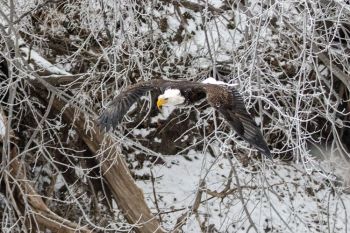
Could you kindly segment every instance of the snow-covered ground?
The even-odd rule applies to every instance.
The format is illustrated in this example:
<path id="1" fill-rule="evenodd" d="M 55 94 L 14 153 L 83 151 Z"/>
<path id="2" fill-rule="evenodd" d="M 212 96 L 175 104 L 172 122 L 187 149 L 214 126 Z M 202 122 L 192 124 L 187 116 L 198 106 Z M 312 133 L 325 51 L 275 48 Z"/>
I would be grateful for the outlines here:
<path id="1" fill-rule="evenodd" d="M 269 161 L 265 163 L 258 161 L 252 166 L 243 167 L 236 159 L 231 159 L 238 176 L 243 196 L 243 204 L 238 190 L 234 171 L 232 174 L 231 193 L 222 198 L 210 195 L 211 191 L 221 192 L 229 179 L 231 166 L 227 158 L 221 156 L 217 158 L 198 152 L 190 151 L 186 158 L 181 155 L 164 157 L 165 165 L 146 165 L 143 170 L 134 171 L 139 174 L 150 174 L 151 168 L 155 179 L 154 185 L 150 181 L 137 181 L 138 185 L 143 189 L 147 201 L 153 212 L 157 213 L 154 196 L 153 185 L 156 194 L 159 211 L 167 213 L 160 215 L 166 230 L 172 230 L 179 217 L 183 215 L 189 217 L 182 228 L 185 232 L 200 232 L 200 221 L 213 230 L 214 228 L 219 232 L 248 232 L 252 221 L 260 232 L 346 232 L 350 228 L 350 224 L 347 218 L 350 205 L 350 194 L 339 194 L 340 187 L 334 187 L 327 177 L 323 176 L 315 170 L 308 174 L 303 167 L 295 165 L 288 165 L 277 160 L 272 163 Z M 199 190 L 203 190 L 198 215 L 191 214 L 191 208 L 194 203 Z M 251 220 L 247 218 L 243 205 L 247 207 Z M 205 186 L 199 189 L 201 180 L 205 180 Z"/>

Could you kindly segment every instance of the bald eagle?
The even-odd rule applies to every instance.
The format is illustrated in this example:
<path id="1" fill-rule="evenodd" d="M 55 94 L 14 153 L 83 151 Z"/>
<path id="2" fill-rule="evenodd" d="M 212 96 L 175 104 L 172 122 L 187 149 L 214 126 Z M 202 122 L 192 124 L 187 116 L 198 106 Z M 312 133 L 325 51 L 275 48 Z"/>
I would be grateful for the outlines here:
<path id="1" fill-rule="evenodd" d="M 100 127 L 108 131 L 112 128 L 115 129 L 117 125 L 121 122 L 124 116 L 133 104 L 137 101 L 149 91 L 153 92 L 164 93 L 158 96 L 157 106 L 160 110 L 164 106 L 176 106 L 192 104 L 204 99 L 209 103 L 211 107 L 218 111 L 240 137 L 249 143 L 257 149 L 263 154 L 271 159 L 270 151 L 264 139 L 260 130 L 257 126 L 255 122 L 247 111 L 242 97 L 234 87 L 223 82 L 214 82 L 210 78 L 203 82 L 195 82 L 186 80 L 178 81 L 162 80 L 158 79 L 140 82 L 127 88 L 114 98 L 105 110 L 103 111 L 98 120 Z"/>

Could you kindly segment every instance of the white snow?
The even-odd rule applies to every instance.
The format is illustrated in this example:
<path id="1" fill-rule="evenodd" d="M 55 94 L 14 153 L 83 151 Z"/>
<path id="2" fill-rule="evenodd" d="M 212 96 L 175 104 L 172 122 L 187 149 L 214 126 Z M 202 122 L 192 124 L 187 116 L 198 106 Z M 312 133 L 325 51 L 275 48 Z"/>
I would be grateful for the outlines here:
<path id="1" fill-rule="evenodd" d="M 181 142 L 184 142 L 188 140 L 189 136 L 188 135 L 184 135 L 182 139 L 181 138 Z"/>
<path id="2" fill-rule="evenodd" d="M 30 58 L 29 57 L 33 60 L 34 60 L 37 65 L 53 74 L 67 75 L 71 75 L 70 73 L 65 71 L 65 70 L 59 68 L 48 61 L 44 58 L 38 53 L 34 50 L 30 50 L 29 48 L 25 47 L 20 47 L 21 51 L 26 55 L 26 58 Z"/>
<path id="3" fill-rule="evenodd" d="M 20 49 L 25 56 L 24 57 L 27 61 L 29 58 L 35 62 L 35 64 L 53 74 L 64 75 L 71 75 L 70 73 L 64 70 L 59 68 L 40 55 L 39 53 L 34 50 L 27 47 L 25 42 L 22 38 L 17 36 L 11 35 L 12 40 L 17 42 Z"/>
<path id="4" fill-rule="evenodd" d="M 6 128 L 4 120 L 2 114 L 0 114 L 0 137 L 3 138 L 4 138 L 4 137 L 6 133 Z"/>
<path id="5" fill-rule="evenodd" d="M 56 181 L 54 187 L 55 191 L 58 192 L 66 183 L 64 179 L 64 178 L 60 172 L 57 176 Z"/>
<path id="6" fill-rule="evenodd" d="M 235 83 L 233 84 L 228 83 L 221 81 L 219 81 L 211 77 L 208 78 L 202 81 L 202 83 L 208 84 L 223 85 L 232 86 L 236 86 L 239 85 Z"/>
<path id="7" fill-rule="evenodd" d="M 327 232 L 327 220 L 337 233 L 344 231 L 346 222 L 349 228 L 350 223 L 346 218 L 345 210 L 339 208 L 339 204 L 343 202 L 348 212 L 350 205 L 350 195 L 338 193 L 332 196 L 333 188 L 327 185 L 326 180 L 315 172 L 312 176 L 306 174 L 301 167 L 274 162 L 275 166 L 262 168 L 258 171 L 254 170 L 252 166 L 244 167 L 233 159 L 234 164 L 242 187 L 254 186 L 254 188 L 242 188 L 245 204 L 250 213 L 252 219 L 260 232 L 268 232 L 267 228 L 272 228 L 270 232 Z M 177 218 L 188 211 L 187 207 L 194 203 L 200 181 L 204 179 L 208 190 L 221 192 L 226 184 L 231 167 L 227 159 L 222 157 L 214 158 L 207 154 L 196 152 L 192 150 L 187 155 L 192 161 L 187 160 L 181 155 L 165 157 L 166 164 L 154 166 L 152 170 L 156 179 L 155 184 L 158 205 L 161 211 L 170 213 L 162 215 L 164 227 L 169 231 L 176 223 Z M 236 191 L 224 198 L 213 197 L 204 191 L 201 201 L 203 202 L 198 210 L 199 216 L 203 222 L 205 218 L 220 232 L 246 232 L 250 225 L 243 210 L 243 206 Z M 137 181 L 138 185 L 143 189 L 149 206 L 156 212 L 153 190 L 151 181 Z M 197 221 L 192 215 L 187 221 L 183 228 L 184 232 L 190 233 L 201 232 Z M 231 189 L 237 188 L 234 176 Z M 149 172 L 148 166 L 143 172 Z M 260 161 L 255 166 L 262 166 Z M 328 216 L 327 209 L 330 211 Z"/>
<path id="8" fill-rule="evenodd" d="M 162 141 L 160 138 L 156 137 L 154 138 L 154 142 L 159 143 L 163 142 Z"/>
<path id="9" fill-rule="evenodd" d="M 85 182 L 86 182 L 86 175 L 83 168 L 78 166 L 75 166 L 74 169 L 75 173 L 79 178 Z"/>
<path id="10" fill-rule="evenodd" d="M 155 131 L 155 129 L 147 129 L 141 128 L 143 129 L 136 129 L 136 128 L 132 130 L 133 135 L 137 136 L 146 137 L 153 131 Z"/>

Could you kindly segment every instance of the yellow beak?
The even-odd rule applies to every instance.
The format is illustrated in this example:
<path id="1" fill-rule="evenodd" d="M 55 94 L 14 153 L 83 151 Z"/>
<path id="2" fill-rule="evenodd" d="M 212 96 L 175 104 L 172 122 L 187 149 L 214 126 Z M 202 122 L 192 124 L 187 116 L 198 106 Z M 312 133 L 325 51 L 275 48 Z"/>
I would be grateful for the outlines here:
<path id="1" fill-rule="evenodd" d="M 161 110 L 163 105 L 167 103 L 167 100 L 163 98 L 158 98 L 157 102 L 157 106 L 159 110 Z"/>

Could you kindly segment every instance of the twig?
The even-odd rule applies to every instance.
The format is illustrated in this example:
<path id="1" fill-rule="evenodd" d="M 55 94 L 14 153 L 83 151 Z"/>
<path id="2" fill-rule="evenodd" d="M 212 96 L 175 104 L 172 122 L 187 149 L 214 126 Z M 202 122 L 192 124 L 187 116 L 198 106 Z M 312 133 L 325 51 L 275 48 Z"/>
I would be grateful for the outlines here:
<path id="1" fill-rule="evenodd" d="M 103 19 L 104 26 L 106 33 L 107 36 L 110 42 L 110 44 L 113 44 L 113 38 L 111 33 L 108 27 L 107 20 L 106 10 L 104 5 L 104 1 L 102 0 L 99 1 L 99 2 L 101 6 L 101 8 Z"/>
<path id="2" fill-rule="evenodd" d="M 198 209 L 201 203 L 201 201 L 202 195 L 204 190 L 205 182 L 204 180 L 201 180 L 200 183 L 195 199 L 194 203 L 190 209 L 181 215 L 177 220 L 173 230 L 171 231 L 174 232 L 178 232 L 181 228 L 186 222 L 187 217 L 193 213 L 197 214 Z"/>
<path id="3" fill-rule="evenodd" d="M 30 184 L 26 175 L 25 166 L 22 161 L 18 159 L 18 147 L 9 145 L 10 149 L 10 154 L 9 158 L 11 159 L 8 164 L 10 168 L 10 173 L 5 173 L 9 175 L 8 180 L 15 184 L 11 189 L 8 185 L 8 191 L 15 189 L 18 189 L 22 201 L 18 202 L 28 203 L 32 209 L 31 212 L 33 212 L 36 219 L 39 223 L 53 231 L 65 230 L 65 232 L 76 232 L 77 230 L 81 232 L 94 232 L 86 227 L 85 227 L 70 221 L 59 216 L 50 210 L 40 196 Z M 11 128 L 7 128 L 10 135 L 14 134 Z M 6 117 L 2 114 L 3 121 L 7 123 Z M 10 142 L 11 144 L 14 142 Z M 25 207 L 28 208 L 29 206 Z"/>
<path id="4" fill-rule="evenodd" d="M 238 174 L 230 158 L 228 157 L 226 157 L 230 164 L 233 172 L 234 177 L 235 177 L 237 189 L 238 190 L 239 198 L 241 202 L 245 213 L 247 218 L 248 218 L 250 225 L 255 231 L 255 232 L 259 232 L 254 222 L 248 209 L 247 210 L 247 206 L 248 200 L 246 204 L 244 198 L 242 187 L 240 184 L 239 177 L 238 179 Z"/>
<path id="5" fill-rule="evenodd" d="M 155 188 L 155 180 L 152 170 L 150 169 L 151 178 L 152 186 L 153 195 L 155 203 L 155 204 L 158 214 L 160 223 L 164 222 L 162 220 L 161 214 L 159 214 L 161 212 L 158 204 L 158 201 Z"/>
<path id="6" fill-rule="evenodd" d="M 38 5 L 34 8 L 28 11 L 21 15 L 18 19 L 13 22 L 13 24 L 17 24 L 24 18 L 29 15 L 34 11 L 38 10 L 43 7 L 51 3 L 58 3 L 62 1 L 60 0 L 49 0 L 45 1 L 45 2 Z"/>

